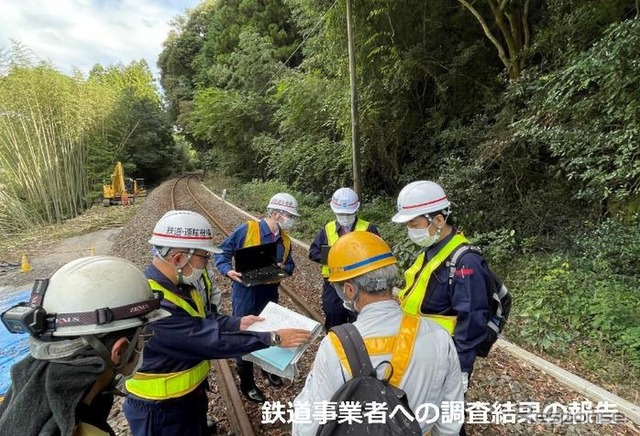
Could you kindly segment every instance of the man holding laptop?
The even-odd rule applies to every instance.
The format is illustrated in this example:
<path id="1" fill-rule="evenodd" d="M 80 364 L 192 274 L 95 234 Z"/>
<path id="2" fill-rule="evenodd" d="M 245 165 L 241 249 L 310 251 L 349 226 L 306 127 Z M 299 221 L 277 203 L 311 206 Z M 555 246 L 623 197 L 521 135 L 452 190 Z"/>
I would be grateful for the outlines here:
<path id="1" fill-rule="evenodd" d="M 267 207 L 266 216 L 258 222 L 251 220 L 237 227 L 218 247 L 223 251 L 215 256 L 216 267 L 223 276 L 229 277 L 232 281 L 232 316 L 259 315 L 269 301 L 278 302 L 278 286 L 281 279 L 292 274 L 295 266 L 291 253 L 291 240 L 285 232 L 293 227 L 298 216 L 297 201 L 291 194 L 279 193 L 272 197 Z M 238 373 L 241 381 L 241 391 L 249 400 L 260 403 L 267 400 L 255 383 L 253 371 L 253 363 L 237 358 Z M 280 376 L 264 372 L 270 383 L 275 386 L 283 385 Z M 248 277 L 244 279 L 242 270 Z M 235 256 L 235 265 L 231 263 Z"/>

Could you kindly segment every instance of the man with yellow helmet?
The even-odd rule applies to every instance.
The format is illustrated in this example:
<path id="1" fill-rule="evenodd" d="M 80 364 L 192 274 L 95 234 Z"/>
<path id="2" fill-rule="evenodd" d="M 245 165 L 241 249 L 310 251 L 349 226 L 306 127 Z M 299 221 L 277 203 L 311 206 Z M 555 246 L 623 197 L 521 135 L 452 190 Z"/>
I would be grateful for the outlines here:
<path id="1" fill-rule="evenodd" d="M 369 232 L 352 232 L 340 237 L 331 248 L 328 255 L 329 278 L 341 299 L 359 315 L 354 324 L 364 340 L 374 368 L 377 368 L 379 378 L 391 374 L 390 383 L 404 390 L 407 394 L 409 405 L 414 411 L 421 404 L 429 403 L 439 407 L 445 401 L 462 401 L 463 397 L 459 363 L 453 342 L 447 333 L 431 321 L 419 316 L 404 313 L 391 293 L 397 274 L 396 260 L 390 248 L 380 237 Z M 333 333 L 329 333 L 321 343 L 312 369 L 307 378 L 304 388 L 294 401 L 294 408 L 313 407 L 331 399 L 332 395 L 350 378 L 350 371 L 340 342 Z M 429 423 L 433 416 L 419 423 L 423 432 L 435 430 L 443 434 L 458 434 L 460 423 L 445 423 L 440 412 L 439 418 Z M 294 422 L 293 435 L 314 435 L 320 422 L 311 419 L 310 423 Z M 387 360 L 391 365 L 380 364 Z"/>

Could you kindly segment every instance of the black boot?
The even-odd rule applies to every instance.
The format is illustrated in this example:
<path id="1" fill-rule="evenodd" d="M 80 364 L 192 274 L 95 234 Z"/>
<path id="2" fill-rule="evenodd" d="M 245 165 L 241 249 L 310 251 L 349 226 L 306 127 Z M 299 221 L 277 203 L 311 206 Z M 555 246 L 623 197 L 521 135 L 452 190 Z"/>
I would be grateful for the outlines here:
<path id="1" fill-rule="evenodd" d="M 237 363 L 238 374 L 240 378 L 240 383 L 241 391 L 251 402 L 262 403 L 266 401 L 266 398 L 260 389 L 255 384 L 253 370 L 253 363 L 244 361 Z"/>
<path id="2" fill-rule="evenodd" d="M 281 377 L 275 374 L 270 373 L 264 370 L 262 370 L 263 375 L 266 377 L 270 384 L 276 387 L 277 387 L 281 386 L 283 382 L 282 381 Z"/>

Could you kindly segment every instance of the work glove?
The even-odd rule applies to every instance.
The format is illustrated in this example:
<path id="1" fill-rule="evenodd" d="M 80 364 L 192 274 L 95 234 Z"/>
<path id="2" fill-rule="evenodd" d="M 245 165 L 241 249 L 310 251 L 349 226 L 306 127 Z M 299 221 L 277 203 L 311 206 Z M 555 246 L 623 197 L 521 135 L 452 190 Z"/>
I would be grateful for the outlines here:
<path id="1" fill-rule="evenodd" d="M 468 392 L 469 377 L 468 373 L 464 372 L 460 374 L 462 375 L 462 376 L 463 392 L 464 393 Z"/>

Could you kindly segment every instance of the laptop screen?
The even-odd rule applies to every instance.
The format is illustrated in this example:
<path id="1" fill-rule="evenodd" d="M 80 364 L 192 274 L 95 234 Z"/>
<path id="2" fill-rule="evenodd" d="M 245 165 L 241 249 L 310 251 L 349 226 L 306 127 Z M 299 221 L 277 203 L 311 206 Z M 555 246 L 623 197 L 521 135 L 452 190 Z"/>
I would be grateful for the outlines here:
<path id="1" fill-rule="evenodd" d="M 277 264 L 277 242 L 272 242 L 270 243 L 237 249 L 234 254 L 234 260 L 235 270 L 241 273 L 264 267 L 269 265 L 273 265 Z"/>

